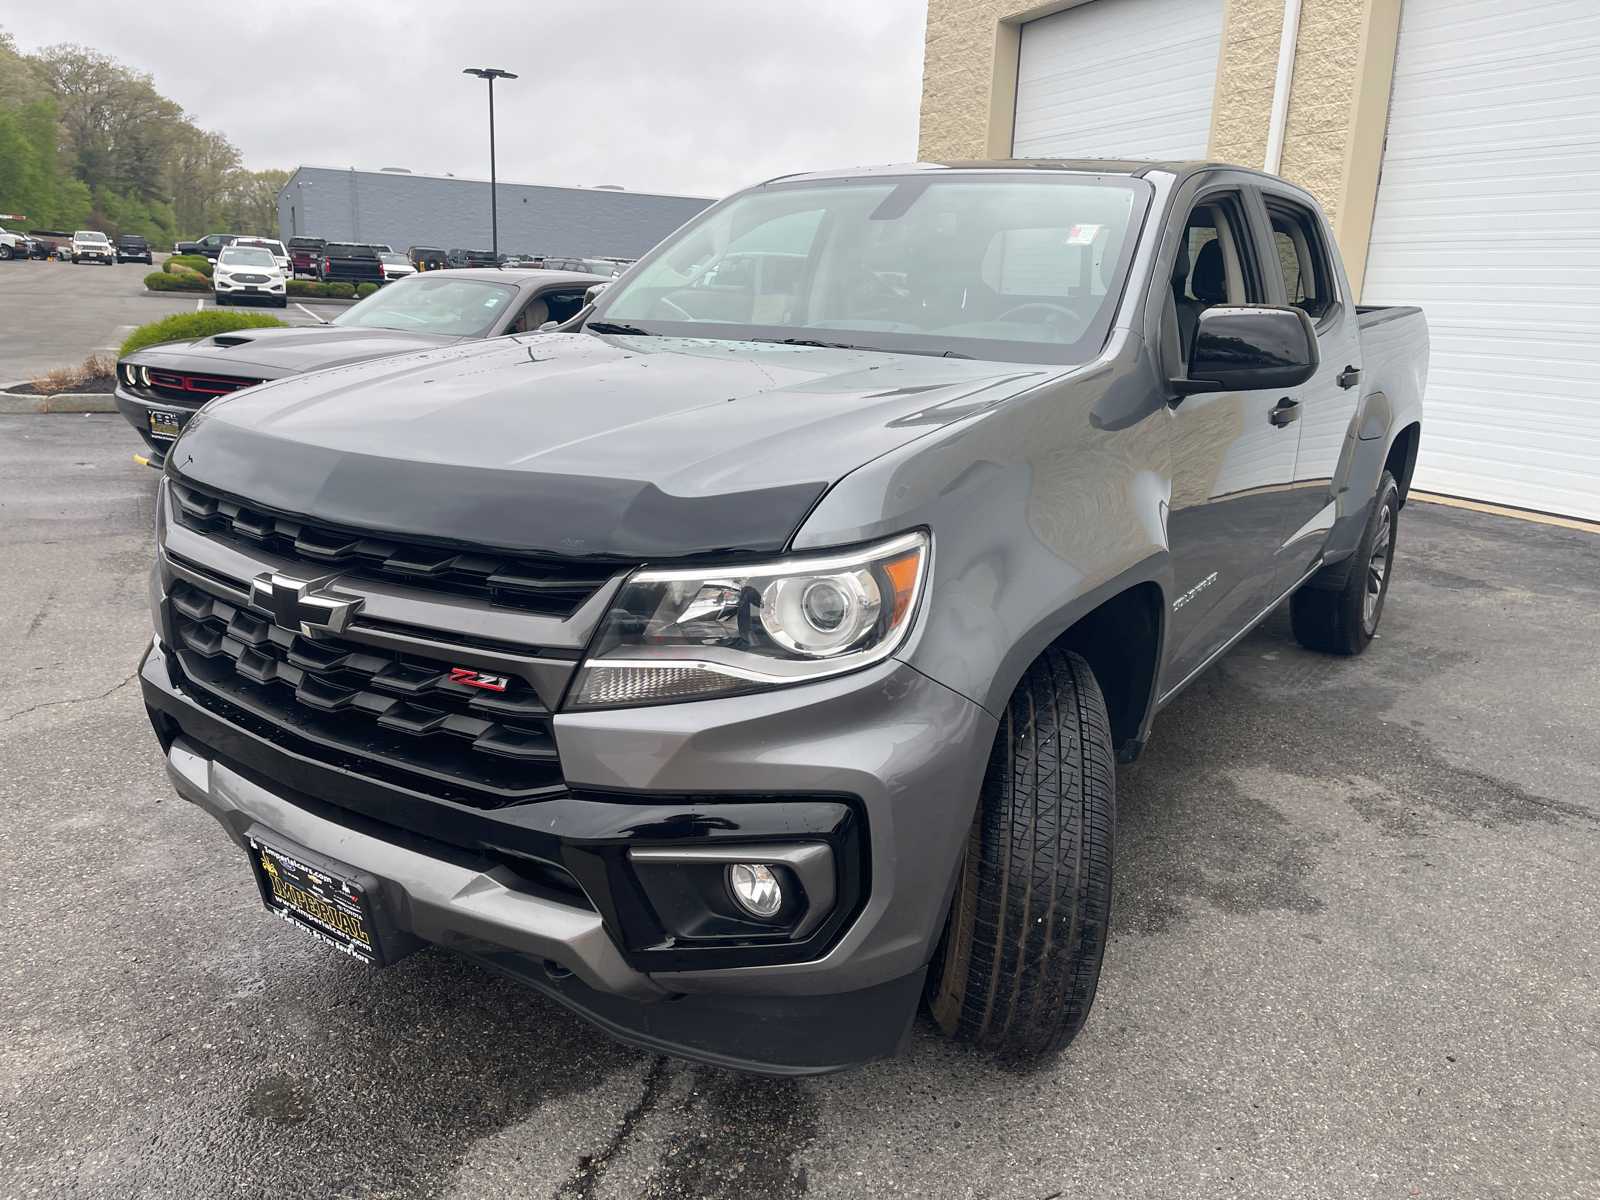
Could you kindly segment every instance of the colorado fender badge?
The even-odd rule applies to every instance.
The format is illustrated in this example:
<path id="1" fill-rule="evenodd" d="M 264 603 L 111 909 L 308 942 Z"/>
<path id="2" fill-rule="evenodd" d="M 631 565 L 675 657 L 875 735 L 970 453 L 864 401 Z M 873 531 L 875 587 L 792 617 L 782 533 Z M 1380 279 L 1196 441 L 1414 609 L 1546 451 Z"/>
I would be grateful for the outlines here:
<path id="1" fill-rule="evenodd" d="M 451 681 L 478 688 L 504 693 L 509 683 L 508 677 L 494 676 L 463 668 L 452 668 L 450 677 Z"/>

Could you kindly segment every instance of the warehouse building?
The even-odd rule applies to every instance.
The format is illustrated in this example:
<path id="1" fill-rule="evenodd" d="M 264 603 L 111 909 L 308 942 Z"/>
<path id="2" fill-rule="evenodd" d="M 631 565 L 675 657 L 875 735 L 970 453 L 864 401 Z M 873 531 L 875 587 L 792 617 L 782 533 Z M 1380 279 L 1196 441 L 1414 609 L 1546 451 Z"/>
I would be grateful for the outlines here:
<path id="1" fill-rule="evenodd" d="M 1430 491 L 1600 520 L 1600 4 L 1593 0 L 1086 0 L 1023 8 L 1014 0 L 929 0 L 920 149 L 923 160 L 1044 156 L 1212 159 L 1271 169 L 1317 194 L 1333 224 L 1346 269 L 1363 304 L 1420 304 L 1431 325 L 1433 353 L 1416 486 Z"/>
<path id="2" fill-rule="evenodd" d="M 487 250 L 491 247 L 490 181 L 413 173 L 396 169 L 364 170 L 301 166 L 291 176 L 277 197 L 279 228 L 282 237 L 311 236 L 337 241 L 387 244 L 402 252 L 412 246 Z M 501 182 L 497 183 L 500 252 L 564 255 L 636 258 L 714 201 L 704 198 L 626 191 L 621 189 L 543 186 Z"/>

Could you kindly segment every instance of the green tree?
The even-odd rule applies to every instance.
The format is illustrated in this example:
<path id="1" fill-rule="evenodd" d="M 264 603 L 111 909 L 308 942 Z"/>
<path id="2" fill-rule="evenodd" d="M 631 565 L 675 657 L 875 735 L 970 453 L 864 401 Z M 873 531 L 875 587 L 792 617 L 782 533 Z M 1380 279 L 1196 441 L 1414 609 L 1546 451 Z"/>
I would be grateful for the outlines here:
<path id="1" fill-rule="evenodd" d="M 270 234 L 276 231 L 275 197 L 288 172 L 243 170 L 238 150 L 220 133 L 199 129 L 177 104 L 158 93 L 152 76 L 129 68 L 93 48 L 67 44 L 46 47 L 35 55 L 20 55 L 11 36 L 0 30 L 0 210 L 27 214 L 28 226 L 58 228 L 93 225 L 113 235 L 138 232 L 163 247 L 177 238 L 224 230 Z"/>

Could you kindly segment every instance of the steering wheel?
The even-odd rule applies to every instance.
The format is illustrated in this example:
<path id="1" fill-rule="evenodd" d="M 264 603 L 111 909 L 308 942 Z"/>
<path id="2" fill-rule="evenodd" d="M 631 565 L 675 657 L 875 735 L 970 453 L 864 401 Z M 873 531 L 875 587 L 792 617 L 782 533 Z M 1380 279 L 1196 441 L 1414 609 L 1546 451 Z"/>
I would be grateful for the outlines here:
<path id="1" fill-rule="evenodd" d="M 1042 316 L 1029 319 L 1029 323 L 1048 324 L 1055 318 L 1076 318 L 1077 314 L 1067 307 L 1045 302 L 1031 302 L 1019 306 L 999 315 L 995 320 L 1004 321 L 1016 319 L 1018 314 L 1030 312 L 1040 312 Z"/>
<path id="2" fill-rule="evenodd" d="M 655 303 L 659 306 L 663 306 L 673 311 L 681 320 L 688 321 L 695 321 L 694 317 L 672 301 L 664 296 L 659 298 Z"/>

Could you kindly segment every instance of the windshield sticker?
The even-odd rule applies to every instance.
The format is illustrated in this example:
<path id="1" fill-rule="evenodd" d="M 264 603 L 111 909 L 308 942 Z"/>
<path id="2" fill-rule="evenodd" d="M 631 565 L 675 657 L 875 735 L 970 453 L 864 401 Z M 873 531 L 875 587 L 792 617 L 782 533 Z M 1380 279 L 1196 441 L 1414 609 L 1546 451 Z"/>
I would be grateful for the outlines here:
<path id="1" fill-rule="evenodd" d="M 1064 244 L 1070 246 L 1092 245 L 1104 226 L 1100 224 L 1075 224 L 1070 229 Z"/>

